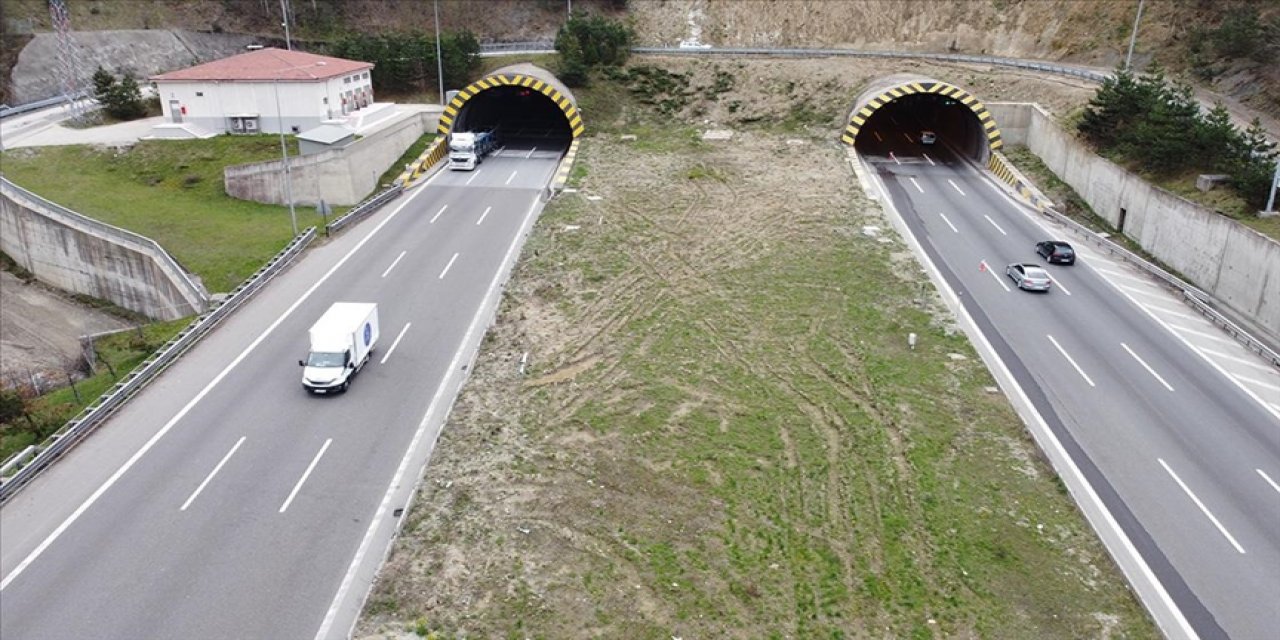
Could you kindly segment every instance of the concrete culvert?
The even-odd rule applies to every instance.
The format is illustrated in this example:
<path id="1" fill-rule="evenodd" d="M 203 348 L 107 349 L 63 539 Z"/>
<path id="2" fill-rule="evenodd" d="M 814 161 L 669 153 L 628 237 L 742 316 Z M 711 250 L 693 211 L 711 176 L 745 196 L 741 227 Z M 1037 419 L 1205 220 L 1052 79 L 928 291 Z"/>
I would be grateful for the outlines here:
<path id="1" fill-rule="evenodd" d="M 983 103 L 970 93 L 951 84 L 915 74 L 899 74 L 876 79 L 855 101 L 842 140 L 862 152 L 887 153 L 900 145 L 909 144 L 914 148 L 945 147 L 985 164 L 991 152 L 1000 149 L 1003 145 L 998 127 Z"/>
<path id="2" fill-rule="evenodd" d="M 571 140 L 581 135 L 584 125 L 573 94 L 551 72 L 531 64 L 523 63 L 501 68 L 460 90 L 446 107 L 440 119 L 438 133 L 445 135 L 455 132 L 486 130 L 499 127 L 505 141 L 523 139 L 544 141 L 565 148 Z"/>

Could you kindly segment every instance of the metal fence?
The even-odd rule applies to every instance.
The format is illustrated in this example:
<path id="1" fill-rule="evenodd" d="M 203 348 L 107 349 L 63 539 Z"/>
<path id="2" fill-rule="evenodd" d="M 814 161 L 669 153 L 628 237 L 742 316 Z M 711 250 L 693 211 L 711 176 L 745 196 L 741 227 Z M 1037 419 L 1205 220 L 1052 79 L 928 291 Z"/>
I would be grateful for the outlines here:
<path id="1" fill-rule="evenodd" d="M 489 57 L 530 53 L 547 53 L 554 52 L 554 41 L 527 41 L 521 42 L 483 43 L 480 47 L 480 56 Z"/>
<path id="2" fill-rule="evenodd" d="M 0 504 L 4 503 L 54 462 L 96 429 L 117 409 L 184 353 L 287 266 L 316 236 L 316 227 L 310 227 L 291 241 L 289 245 L 238 287 L 219 305 L 196 320 L 113 386 L 95 402 L 69 421 L 37 448 L 34 458 L 29 451 L 21 452 L 2 466 L 7 470 L 17 467 L 17 472 L 8 479 L 0 479 Z M 31 458 L 27 463 L 21 463 L 24 457 Z"/>
<path id="3" fill-rule="evenodd" d="M 201 313 L 207 307 L 209 299 L 204 289 L 193 281 L 188 272 L 177 260 L 155 241 L 145 236 L 87 217 L 48 200 L 15 184 L 4 177 L 0 177 L 0 192 L 10 191 L 40 207 L 40 212 L 73 228 L 86 229 L 98 236 L 113 239 L 120 244 L 133 247 L 154 257 L 163 269 L 178 277 L 180 282 L 187 290 L 188 299 L 199 300 L 199 305 L 189 303 L 188 314 Z"/>
<path id="4" fill-rule="evenodd" d="M 340 231 L 347 226 L 362 219 L 399 195 L 403 190 L 402 185 L 393 185 L 360 203 L 342 216 L 327 224 L 325 228 L 326 236 Z"/>

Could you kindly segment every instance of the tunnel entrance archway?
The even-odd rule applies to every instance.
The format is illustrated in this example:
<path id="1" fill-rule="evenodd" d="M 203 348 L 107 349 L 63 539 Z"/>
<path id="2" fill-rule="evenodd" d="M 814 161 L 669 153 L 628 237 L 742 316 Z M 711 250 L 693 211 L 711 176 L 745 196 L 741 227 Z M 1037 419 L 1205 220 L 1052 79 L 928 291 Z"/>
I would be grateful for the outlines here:
<path id="1" fill-rule="evenodd" d="M 502 68 L 459 91 L 446 107 L 439 120 L 438 133 L 445 136 L 454 131 L 474 131 L 500 126 L 504 138 L 552 139 L 566 144 L 583 133 L 584 125 L 574 97 L 552 74 L 534 65 L 522 64 Z"/>
<path id="2" fill-rule="evenodd" d="M 998 126 L 984 104 L 970 93 L 951 84 L 926 77 L 913 75 L 894 75 L 877 80 L 856 99 L 842 138 L 843 143 L 859 147 L 859 134 L 875 131 L 878 139 L 883 138 L 882 130 L 904 135 L 909 140 L 917 138 L 924 129 L 934 132 L 951 147 L 982 163 L 986 163 L 991 153 L 1002 148 L 1003 143 Z"/>

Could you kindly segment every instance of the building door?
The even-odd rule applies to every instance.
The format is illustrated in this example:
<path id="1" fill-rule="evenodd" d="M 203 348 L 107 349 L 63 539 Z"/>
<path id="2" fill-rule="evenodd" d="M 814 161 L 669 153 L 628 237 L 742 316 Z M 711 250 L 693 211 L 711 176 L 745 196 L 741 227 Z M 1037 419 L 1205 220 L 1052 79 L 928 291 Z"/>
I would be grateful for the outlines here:
<path id="1" fill-rule="evenodd" d="M 169 100 L 169 109 L 171 116 L 172 122 L 177 123 L 182 123 L 182 118 L 181 107 L 178 100 Z"/>

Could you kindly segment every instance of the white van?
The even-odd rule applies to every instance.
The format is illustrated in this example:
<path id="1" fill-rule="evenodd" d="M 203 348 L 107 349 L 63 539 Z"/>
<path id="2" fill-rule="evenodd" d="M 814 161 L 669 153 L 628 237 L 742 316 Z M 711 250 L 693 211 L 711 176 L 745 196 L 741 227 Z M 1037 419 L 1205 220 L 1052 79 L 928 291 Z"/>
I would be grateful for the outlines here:
<path id="1" fill-rule="evenodd" d="M 307 358 L 298 362 L 304 368 L 302 382 L 304 388 L 313 393 L 327 393 L 347 390 L 354 375 L 368 362 L 379 335 L 377 307 L 375 303 L 354 303 L 341 302 L 333 304 L 309 330 L 310 350 Z"/>

